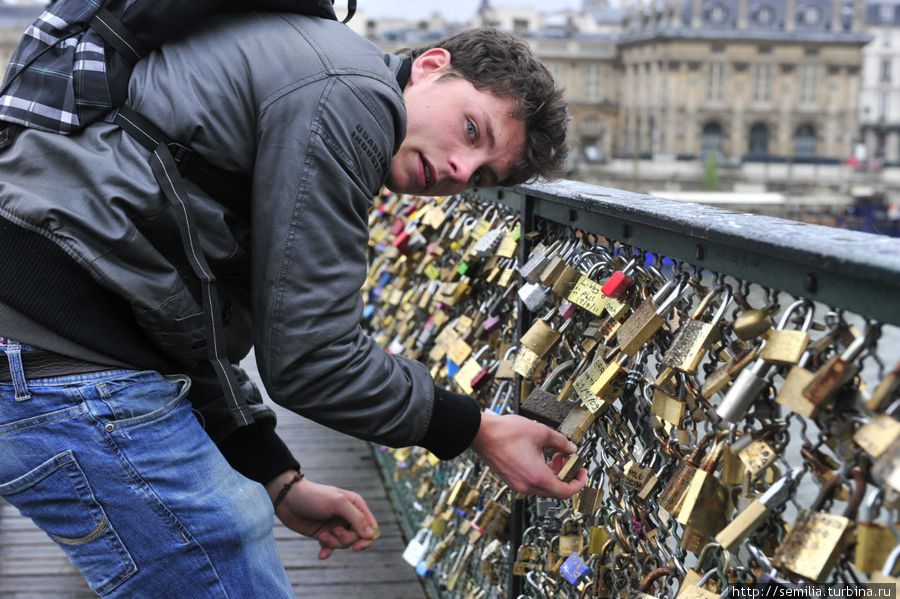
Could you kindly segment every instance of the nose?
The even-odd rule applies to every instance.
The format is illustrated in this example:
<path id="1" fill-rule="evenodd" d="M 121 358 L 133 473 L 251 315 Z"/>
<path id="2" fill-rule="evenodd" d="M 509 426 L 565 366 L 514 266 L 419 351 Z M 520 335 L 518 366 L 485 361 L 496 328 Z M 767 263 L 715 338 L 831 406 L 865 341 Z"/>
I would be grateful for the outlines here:
<path id="1" fill-rule="evenodd" d="M 449 157 L 448 161 L 449 165 L 449 176 L 453 181 L 465 184 L 469 182 L 477 167 L 476 161 L 474 156 L 468 156 L 464 154 L 458 153 Z"/>

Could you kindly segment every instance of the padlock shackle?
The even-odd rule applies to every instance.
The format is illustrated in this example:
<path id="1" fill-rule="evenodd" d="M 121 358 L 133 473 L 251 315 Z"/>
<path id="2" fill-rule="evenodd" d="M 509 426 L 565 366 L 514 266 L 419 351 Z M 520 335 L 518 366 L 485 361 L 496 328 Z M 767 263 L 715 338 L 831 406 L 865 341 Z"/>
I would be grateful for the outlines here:
<path id="1" fill-rule="evenodd" d="M 779 330 L 785 330 L 790 321 L 790 318 L 794 311 L 798 310 L 802 307 L 806 308 L 805 316 L 801 331 L 808 331 L 811 326 L 814 313 L 814 304 L 810 301 L 806 299 L 801 299 L 794 302 L 787 307 L 781 317 L 776 328 Z"/>
<path id="2" fill-rule="evenodd" d="M 858 356 L 871 342 L 875 341 L 880 334 L 880 325 L 874 322 L 870 322 L 867 326 L 864 334 L 854 340 L 840 356 L 841 360 L 848 362 L 855 360 Z"/>
<path id="3" fill-rule="evenodd" d="M 638 591 L 646 593 L 657 579 L 664 577 L 674 575 L 674 569 L 669 566 L 662 566 L 651 571 L 641 580 Z"/>

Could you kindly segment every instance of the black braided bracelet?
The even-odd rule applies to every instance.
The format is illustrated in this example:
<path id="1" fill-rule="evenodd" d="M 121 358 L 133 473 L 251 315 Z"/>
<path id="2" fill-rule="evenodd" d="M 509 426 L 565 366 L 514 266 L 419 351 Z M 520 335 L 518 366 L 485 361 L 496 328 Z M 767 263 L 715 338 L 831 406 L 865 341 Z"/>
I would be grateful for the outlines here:
<path id="1" fill-rule="evenodd" d="M 273 502 L 273 509 L 277 510 L 277 509 L 280 504 L 286 497 L 291 487 L 302 479 L 304 476 L 301 472 L 297 472 L 292 478 L 292 479 L 283 486 L 279 493 L 276 497 Z"/>

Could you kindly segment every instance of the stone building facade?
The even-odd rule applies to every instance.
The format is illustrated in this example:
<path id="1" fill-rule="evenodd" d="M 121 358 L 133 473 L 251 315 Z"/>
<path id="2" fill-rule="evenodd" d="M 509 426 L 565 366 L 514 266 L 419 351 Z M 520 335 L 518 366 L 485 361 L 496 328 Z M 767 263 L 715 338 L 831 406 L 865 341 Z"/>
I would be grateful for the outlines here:
<path id="1" fill-rule="evenodd" d="M 618 154 L 648 157 L 661 155 L 685 159 L 703 159 L 711 155 L 727 163 L 750 161 L 836 162 L 849 158 L 858 134 L 862 47 L 872 38 L 862 30 L 863 0 L 666 0 L 643 5 L 628 13 L 618 45 L 621 73 L 618 127 L 615 144 Z"/>
<path id="2" fill-rule="evenodd" d="M 859 156 L 870 164 L 900 166 L 900 0 L 877 0 L 867 3 L 865 14 L 866 29 L 874 38 L 863 50 L 862 89 L 860 107 L 861 140 L 864 149 Z"/>

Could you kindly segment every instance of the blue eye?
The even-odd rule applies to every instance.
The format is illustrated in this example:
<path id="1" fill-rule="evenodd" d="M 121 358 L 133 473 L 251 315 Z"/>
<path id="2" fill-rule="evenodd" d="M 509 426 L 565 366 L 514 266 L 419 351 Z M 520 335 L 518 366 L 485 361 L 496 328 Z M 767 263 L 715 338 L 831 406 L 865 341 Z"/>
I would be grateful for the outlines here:
<path id="1" fill-rule="evenodd" d="M 469 119 L 466 124 L 467 130 L 468 135 L 474 140 L 477 136 L 477 129 L 474 123 Z"/>

